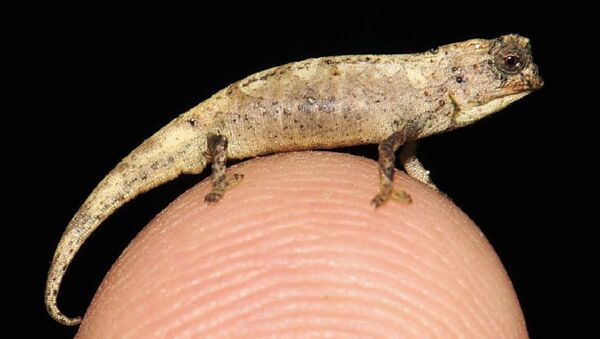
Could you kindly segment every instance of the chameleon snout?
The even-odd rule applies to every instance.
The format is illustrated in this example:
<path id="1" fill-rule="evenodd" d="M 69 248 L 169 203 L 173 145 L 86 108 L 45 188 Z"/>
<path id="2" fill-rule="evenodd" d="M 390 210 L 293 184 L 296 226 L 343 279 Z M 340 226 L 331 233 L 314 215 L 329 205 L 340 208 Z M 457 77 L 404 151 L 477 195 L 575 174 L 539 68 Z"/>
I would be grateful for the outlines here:
<path id="1" fill-rule="evenodd" d="M 531 90 L 537 90 L 541 89 L 544 85 L 544 81 L 543 80 L 540 76 L 536 74 L 532 74 L 532 75 L 528 77 L 527 82 L 528 85 Z"/>
<path id="2" fill-rule="evenodd" d="M 528 86 L 531 90 L 537 90 L 541 89 L 544 85 L 544 82 L 539 73 L 537 65 L 534 64 L 532 68 L 531 67 L 531 71 L 525 74 L 525 78 Z"/>

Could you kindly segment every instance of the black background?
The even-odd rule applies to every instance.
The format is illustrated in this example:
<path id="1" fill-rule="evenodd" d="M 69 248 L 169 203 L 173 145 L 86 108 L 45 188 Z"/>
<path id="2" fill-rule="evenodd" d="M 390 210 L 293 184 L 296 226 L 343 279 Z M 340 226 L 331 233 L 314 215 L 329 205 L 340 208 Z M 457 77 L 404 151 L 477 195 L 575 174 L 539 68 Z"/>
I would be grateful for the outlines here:
<path id="1" fill-rule="evenodd" d="M 13 261 L 18 294 L 10 295 L 19 316 L 27 315 L 25 331 L 42 331 L 45 337 L 70 338 L 77 331 L 54 323 L 45 312 L 43 294 L 47 270 L 59 237 L 73 214 L 98 182 L 127 153 L 169 121 L 228 84 L 257 71 L 287 62 L 325 55 L 421 52 L 441 44 L 479 37 L 490 38 L 509 33 L 519 33 L 532 39 L 534 57 L 547 86 L 498 114 L 471 127 L 422 140 L 419 152 L 422 162 L 431 170 L 434 181 L 479 225 L 500 256 L 516 288 L 532 338 L 551 337 L 567 326 L 563 304 L 573 297 L 563 289 L 567 280 L 578 279 L 572 258 L 577 246 L 568 239 L 578 231 L 578 222 L 567 214 L 578 178 L 569 167 L 573 151 L 565 114 L 581 114 L 568 105 L 567 90 L 575 86 L 564 64 L 576 65 L 563 46 L 573 35 L 565 32 L 562 20 L 570 15 L 566 12 L 551 16 L 538 9 L 515 8 L 509 1 L 495 7 L 442 10 L 433 15 L 434 7 L 408 10 L 364 3 L 355 8 L 302 7 L 274 8 L 267 12 L 247 11 L 232 4 L 218 10 L 208 8 L 168 10 L 159 7 L 128 10 L 120 8 L 54 8 L 46 14 L 43 9 L 11 27 L 16 62 L 5 66 L 17 76 L 12 88 L 23 94 L 15 112 L 20 139 L 9 138 L 7 148 L 18 150 L 14 171 L 26 177 L 20 183 L 14 210 L 21 233 L 17 244 L 26 244 Z M 68 271 L 58 302 L 67 315 L 82 315 L 104 275 L 129 242 L 149 220 L 177 196 L 209 174 L 206 170 L 201 176 L 186 176 L 145 194 L 118 211 L 86 243 Z M 376 146 L 340 150 L 376 159 Z M 561 174 L 574 177 L 570 187 L 557 181 Z"/>

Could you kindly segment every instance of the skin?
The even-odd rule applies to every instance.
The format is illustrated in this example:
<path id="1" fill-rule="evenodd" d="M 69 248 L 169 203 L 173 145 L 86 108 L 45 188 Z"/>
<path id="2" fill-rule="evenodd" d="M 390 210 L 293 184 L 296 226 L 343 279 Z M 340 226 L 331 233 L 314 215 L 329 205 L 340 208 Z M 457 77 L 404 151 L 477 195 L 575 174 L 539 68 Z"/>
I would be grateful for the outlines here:
<path id="1" fill-rule="evenodd" d="M 425 53 L 402 55 L 372 55 L 327 57 L 307 60 L 276 67 L 250 76 L 229 86 L 172 121 L 128 155 L 97 186 L 68 225 L 57 247 L 48 276 L 45 298 L 48 311 L 53 318 L 66 325 L 77 325 L 81 319 L 67 317 L 58 310 L 56 300 L 63 275 L 76 252 L 93 231 L 114 211 L 134 197 L 184 173 L 199 173 L 211 162 L 213 171 L 213 189 L 204 197 L 207 203 L 220 201 L 227 189 L 240 182 L 243 177 L 238 172 L 226 180 L 225 165 L 228 158 L 241 159 L 286 151 L 320 149 L 365 144 L 379 144 L 380 191 L 371 201 L 377 207 L 391 199 L 408 203 L 413 199 L 405 192 L 392 189 L 395 157 L 394 152 L 405 143 L 410 144 L 417 139 L 468 125 L 497 111 L 541 87 L 543 83 L 533 62 L 528 39 L 515 35 L 507 35 L 493 40 L 475 39 L 443 46 Z M 426 183 L 431 183 L 427 172 L 416 159 L 411 145 L 400 158 L 405 159 L 408 173 Z"/>
<path id="2" fill-rule="evenodd" d="M 414 202 L 409 205 L 394 204 L 375 210 L 367 203 L 377 190 L 377 162 L 343 153 L 317 152 L 297 152 L 260 158 L 239 164 L 235 169 L 250 178 L 231 191 L 219 204 L 207 205 L 201 200 L 211 188 L 208 179 L 185 193 L 162 212 L 132 241 L 103 281 L 82 322 L 77 338 L 112 338 L 299 337 L 464 338 L 527 338 L 527 330 L 515 292 L 498 257 L 474 223 L 446 197 L 397 170 L 396 187 L 410 192 Z"/>

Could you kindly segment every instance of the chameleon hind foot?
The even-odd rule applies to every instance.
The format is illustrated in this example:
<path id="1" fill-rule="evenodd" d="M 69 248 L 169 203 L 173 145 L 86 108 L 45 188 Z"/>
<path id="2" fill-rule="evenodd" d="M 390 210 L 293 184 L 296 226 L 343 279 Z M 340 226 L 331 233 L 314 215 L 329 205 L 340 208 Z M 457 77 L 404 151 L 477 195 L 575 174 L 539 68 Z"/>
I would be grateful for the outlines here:
<path id="1" fill-rule="evenodd" d="M 217 186 L 213 185 L 213 187 L 209 193 L 205 197 L 205 202 L 210 203 L 215 203 L 219 201 L 223 197 L 225 192 L 229 189 L 240 183 L 244 177 L 243 174 L 236 173 L 230 178 L 224 180 L 221 185 Z"/>
<path id="2" fill-rule="evenodd" d="M 228 142 L 225 136 L 213 134 L 209 134 L 207 138 L 208 151 L 208 155 L 212 160 L 212 189 L 205 197 L 205 202 L 210 203 L 216 203 L 223 197 L 226 191 L 241 182 L 243 178 L 243 174 L 236 173 L 229 178 L 226 178 L 226 174 L 227 148 Z"/>

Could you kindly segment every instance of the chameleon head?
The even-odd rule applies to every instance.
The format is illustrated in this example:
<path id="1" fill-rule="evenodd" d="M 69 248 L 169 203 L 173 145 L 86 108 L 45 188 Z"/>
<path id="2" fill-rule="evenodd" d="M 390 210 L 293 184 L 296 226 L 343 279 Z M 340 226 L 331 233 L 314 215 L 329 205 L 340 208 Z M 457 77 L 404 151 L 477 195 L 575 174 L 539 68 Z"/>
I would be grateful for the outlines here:
<path id="1" fill-rule="evenodd" d="M 449 96 L 455 108 L 455 112 L 452 117 L 455 127 L 462 127 L 500 110 L 513 102 L 542 87 L 544 82 L 539 75 L 537 65 L 532 61 L 531 47 L 527 38 L 518 35 L 510 34 L 491 40 L 470 40 L 465 42 L 446 46 L 453 46 L 452 50 L 457 52 L 450 59 L 449 71 L 452 80 L 448 89 Z"/>

